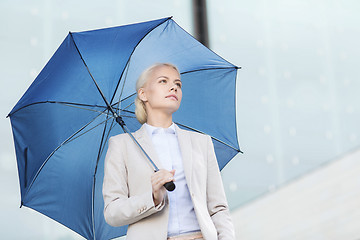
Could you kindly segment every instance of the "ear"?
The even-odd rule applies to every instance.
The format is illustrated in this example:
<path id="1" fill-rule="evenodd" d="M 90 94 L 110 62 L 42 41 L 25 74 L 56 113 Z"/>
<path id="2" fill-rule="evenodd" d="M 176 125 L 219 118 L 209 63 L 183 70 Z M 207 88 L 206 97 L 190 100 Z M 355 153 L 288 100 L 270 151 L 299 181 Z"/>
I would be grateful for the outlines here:
<path id="1" fill-rule="evenodd" d="M 146 102 L 147 101 L 146 94 L 143 88 L 140 88 L 138 91 L 138 93 L 139 99 L 143 101 L 144 102 Z"/>

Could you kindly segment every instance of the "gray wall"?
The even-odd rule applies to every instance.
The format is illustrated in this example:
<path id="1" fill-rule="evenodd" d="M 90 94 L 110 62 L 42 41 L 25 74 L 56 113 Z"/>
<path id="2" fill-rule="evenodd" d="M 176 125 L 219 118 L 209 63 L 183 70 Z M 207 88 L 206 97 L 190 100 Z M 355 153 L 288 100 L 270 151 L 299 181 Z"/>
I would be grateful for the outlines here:
<path id="1" fill-rule="evenodd" d="M 348 153 L 334 161 L 296 180 L 289 183 L 278 190 L 235 210 L 232 215 L 234 220 L 238 239 L 255 240 L 287 240 L 291 239 L 322 240 L 353 240 L 360 239 L 360 149 Z"/>

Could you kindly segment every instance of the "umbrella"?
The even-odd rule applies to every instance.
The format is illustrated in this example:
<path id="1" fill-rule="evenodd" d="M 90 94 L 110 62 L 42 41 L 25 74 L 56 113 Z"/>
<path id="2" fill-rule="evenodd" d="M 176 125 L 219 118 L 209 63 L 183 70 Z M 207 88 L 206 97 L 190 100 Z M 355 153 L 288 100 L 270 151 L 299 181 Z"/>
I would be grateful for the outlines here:
<path id="1" fill-rule="evenodd" d="M 170 17 L 157 20 L 111 28 L 74 33 L 70 32 L 44 68 L 9 114 L 14 137 L 21 194 L 21 205 L 31 208 L 59 222 L 88 239 L 110 239 L 126 234 L 127 227 L 111 227 L 104 221 L 102 190 L 104 160 L 109 137 L 124 132 L 115 119 L 120 116 L 131 132 L 137 130 L 140 126 L 134 115 L 135 81 L 144 69 L 156 62 L 169 62 L 178 66 L 183 84 L 183 99 L 180 109 L 173 115 L 173 119 L 181 128 L 208 134 L 212 137 L 220 170 L 240 151 L 236 133 L 235 108 L 235 96 L 237 67 L 222 58 L 201 44 L 179 26 Z"/>

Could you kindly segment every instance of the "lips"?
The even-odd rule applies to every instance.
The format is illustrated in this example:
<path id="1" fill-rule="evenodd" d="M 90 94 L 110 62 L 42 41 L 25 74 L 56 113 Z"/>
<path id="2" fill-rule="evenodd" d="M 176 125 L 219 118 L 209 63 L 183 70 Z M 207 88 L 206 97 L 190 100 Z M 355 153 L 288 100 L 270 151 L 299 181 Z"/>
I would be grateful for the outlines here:
<path id="1" fill-rule="evenodd" d="M 176 95 L 172 94 L 165 97 L 168 98 L 175 98 L 176 100 L 177 101 L 178 101 L 178 97 Z"/>

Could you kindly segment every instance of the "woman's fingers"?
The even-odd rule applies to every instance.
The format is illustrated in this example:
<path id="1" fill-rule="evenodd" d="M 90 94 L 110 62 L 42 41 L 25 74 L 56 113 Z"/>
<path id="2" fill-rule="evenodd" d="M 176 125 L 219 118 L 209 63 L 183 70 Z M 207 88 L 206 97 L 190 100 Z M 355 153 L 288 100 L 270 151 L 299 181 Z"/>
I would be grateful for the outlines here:
<path id="1" fill-rule="evenodd" d="M 160 170 L 154 173 L 151 178 L 152 184 L 159 185 L 160 187 L 166 183 L 167 182 L 174 181 L 174 178 L 175 170 L 168 171 L 163 169 L 160 169 Z"/>
<path id="2" fill-rule="evenodd" d="M 164 169 L 160 169 L 160 170 L 154 173 L 151 177 L 152 189 L 153 193 L 153 197 L 155 205 L 159 204 L 163 199 L 166 192 L 165 188 L 162 186 L 167 182 L 174 181 L 174 178 L 175 170 L 168 171 Z"/>
<path id="3" fill-rule="evenodd" d="M 171 176 L 172 175 L 169 179 L 171 181 L 175 181 L 174 174 L 175 176 L 175 171 L 177 170 L 174 169 L 170 171 Z"/>

